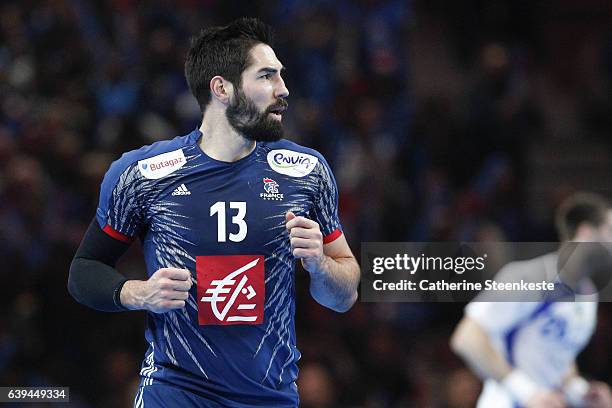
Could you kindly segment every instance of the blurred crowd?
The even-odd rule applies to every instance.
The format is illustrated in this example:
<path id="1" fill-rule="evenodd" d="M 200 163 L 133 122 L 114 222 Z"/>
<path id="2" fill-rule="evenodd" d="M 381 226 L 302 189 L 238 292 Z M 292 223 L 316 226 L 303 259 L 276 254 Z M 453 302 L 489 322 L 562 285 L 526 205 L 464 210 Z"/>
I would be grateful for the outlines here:
<path id="1" fill-rule="evenodd" d="M 356 253 L 364 241 L 555 241 L 550 215 L 556 203 L 578 186 L 560 181 L 546 201 L 549 217 L 531 214 L 526 189 L 531 179 L 528 149 L 534 141 L 602 142 L 611 148 L 612 4 L 602 0 L 541 2 L 412 0 L 265 0 L 261 1 L 171 0 L 4 0 L 0 5 L 0 259 L 3 265 L 0 298 L 0 385 L 69 385 L 74 407 L 129 407 L 138 382 L 139 365 L 145 351 L 142 313 L 102 314 L 76 304 L 65 290 L 69 263 L 96 209 L 99 184 L 110 163 L 124 151 L 189 132 L 200 124 L 200 113 L 183 77 L 184 56 L 191 36 L 207 25 L 219 25 L 244 15 L 260 17 L 276 29 L 275 50 L 287 69 L 286 82 L 291 94 L 284 121 L 288 138 L 321 151 L 333 167 L 339 186 L 342 225 Z M 339 316 L 315 304 L 308 294 L 306 274 L 298 270 L 297 334 L 302 355 L 299 386 L 303 407 L 472 407 L 481 385 L 448 350 L 448 336 L 462 313 L 462 304 L 357 304 L 349 313 Z M 602 304 L 598 333 L 580 361 L 585 373 L 611 382 L 612 355 L 606 348 L 612 336 L 612 308 Z M 136 246 L 124 258 L 119 268 L 131 277 L 143 277 L 141 254 Z"/>

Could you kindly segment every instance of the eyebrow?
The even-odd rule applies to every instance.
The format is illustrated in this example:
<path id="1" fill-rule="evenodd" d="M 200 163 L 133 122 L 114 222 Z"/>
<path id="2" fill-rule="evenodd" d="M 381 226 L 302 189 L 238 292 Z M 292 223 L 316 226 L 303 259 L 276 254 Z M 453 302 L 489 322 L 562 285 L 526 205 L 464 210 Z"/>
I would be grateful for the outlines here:
<path id="1" fill-rule="evenodd" d="M 274 73 L 278 72 L 278 69 L 270 67 L 264 67 L 257 71 L 258 74 L 263 73 Z M 285 70 L 287 69 L 283 66 L 282 66 L 280 71 L 283 72 L 287 71 Z"/>

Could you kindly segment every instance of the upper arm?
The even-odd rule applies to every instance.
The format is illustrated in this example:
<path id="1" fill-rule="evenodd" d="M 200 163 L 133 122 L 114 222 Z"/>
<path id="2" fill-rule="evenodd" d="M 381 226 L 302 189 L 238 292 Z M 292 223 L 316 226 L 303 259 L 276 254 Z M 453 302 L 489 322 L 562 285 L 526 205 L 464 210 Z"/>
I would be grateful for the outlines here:
<path id="1" fill-rule="evenodd" d="M 338 214 L 338 191 L 335 179 L 326 161 L 321 157 L 317 166 L 318 188 L 311 214 L 311 218 L 319 224 L 325 246 L 332 244 L 342 236 L 342 229 Z M 337 247 L 342 249 L 342 244 Z M 346 241 L 344 240 L 346 247 Z"/>
<path id="2" fill-rule="evenodd" d="M 343 233 L 338 214 L 338 190 L 334 176 L 325 160 L 321 158 L 320 162 L 319 187 L 318 197 L 316 203 L 313 216 L 314 220 L 318 223 L 323 237 L 323 251 L 325 255 L 335 260 L 347 259 L 352 260 L 357 263 L 351 250 Z"/>
<path id="3" fill-rule="evenodd" d="M 121 256 L 126 252 L 130 245 L 120 240 L 114 238 L 103 232 L 95 218 L 91 222 L 87 230 L 75 255 L 74 259 L 82 259 L 98 261 L 110 266 L 114 267 Z"/>
<path id="4" fill-rule="evenodd" d="M 112 164 L 105 176 L 100 189 L 100 195 L 98 207 L 96 211 L 96 219 L 100 228 L 108 235 L 114 239 L 129 244 L 136 236 L 144 224 L 143 185 L 143 178 L 136 163 L 127 163 L 120 159 Z"/>

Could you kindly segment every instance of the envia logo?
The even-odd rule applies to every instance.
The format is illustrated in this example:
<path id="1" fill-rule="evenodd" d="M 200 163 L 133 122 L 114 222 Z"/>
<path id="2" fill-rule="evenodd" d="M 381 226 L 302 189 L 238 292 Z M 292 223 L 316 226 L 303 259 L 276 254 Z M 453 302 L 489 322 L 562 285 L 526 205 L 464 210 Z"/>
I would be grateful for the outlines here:
<path id="1" fill-rule="evenodd" d="M 187 163 L 182 148 L 174 151 L 161 154 L 147 159 L 141 160 L 138 163 L 138 168 L 143 176 L 148 179 L 159 179 L 164 177 L 183 167 Z"/>
<path id="2" fill-rule="evenodd" d="M 281 193 L 279 193 L 279 184 L 272 179 L 268 178 L 263 178 L 264 188 L 264 192 L 260 194 L 260 198 L 263 198 L 265 200 L 282 200 L 285 196 Z"/>
<path id="3" fill-rule="evenodd" d="M 267 161 L 271 168 L 275 171 L 282 174 L 295 177 L 303 177 L 309 174 L 314 169 L 318 162 L 318 158 L 312 155 L 284 149 L 271 150 L 267 155 Z"/>

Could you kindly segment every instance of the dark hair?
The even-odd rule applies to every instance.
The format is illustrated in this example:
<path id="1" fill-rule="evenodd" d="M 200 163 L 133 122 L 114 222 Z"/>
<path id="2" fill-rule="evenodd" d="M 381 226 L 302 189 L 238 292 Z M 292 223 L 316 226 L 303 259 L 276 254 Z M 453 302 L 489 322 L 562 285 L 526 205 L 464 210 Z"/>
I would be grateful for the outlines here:
<path id="1" fill-rule="evenodd" d="M 204 29 L 196 36 L 192 37 L 190 48 L 187 55 L 185 66 L 185 78 L 203 113 L 211 98 L 209 85 L 212 78 L 218 75 L 231 82 L 236 87 L 241 87 L 241 74 L 249 66 L 251 61 L 249 53 L 253 46 L 262 43 L 272 46 L 272 33 L 270 27 L 258 19 L 254 18 L 240 18 L 225 26 Z"/>
<path id="2" fill-rule="evenodd" d="M 556 216 L 556 226 L 561 240 L 565 241 L 573 239 L 580 224 L 587 223 L 595 227 L 599 227 L 605 222 L 606 214 L 609 208 L 609 203 L 605 198 L 593 193 L 580 192 L 574 194 L 562 202 L 557 211 Z"/>

